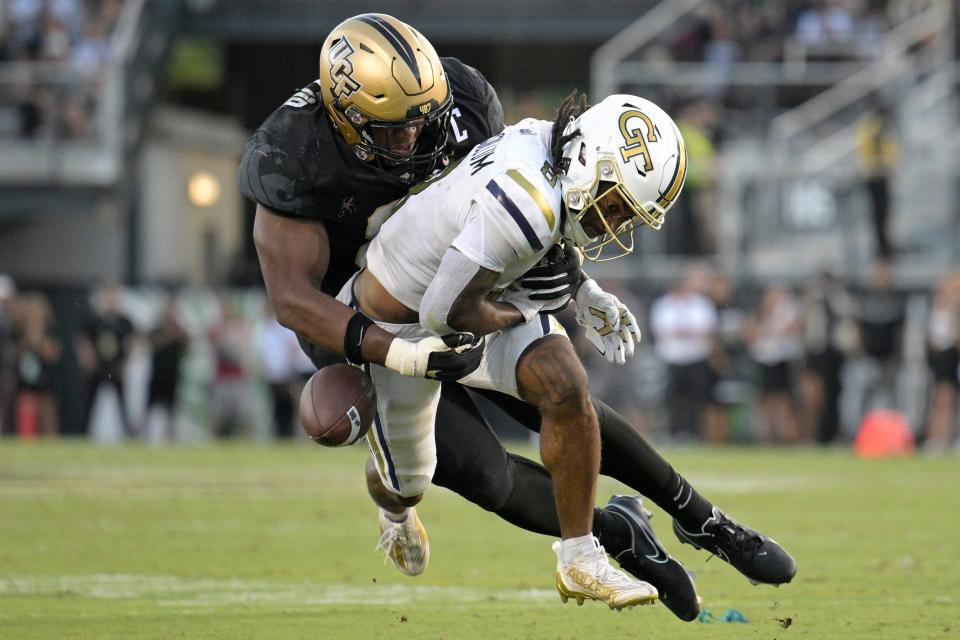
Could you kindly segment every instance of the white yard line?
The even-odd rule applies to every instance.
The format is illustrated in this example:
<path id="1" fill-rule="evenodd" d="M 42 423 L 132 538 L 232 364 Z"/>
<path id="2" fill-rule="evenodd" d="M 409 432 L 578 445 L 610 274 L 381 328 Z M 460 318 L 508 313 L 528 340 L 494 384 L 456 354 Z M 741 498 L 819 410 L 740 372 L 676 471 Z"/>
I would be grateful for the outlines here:
<path id="1" fill-rule="evenodd" d="M 161 606 L 188 608 L 259 604 L 293 606 L 316 605 L 395 605 L 411 603 L 468 603 L 482 601 L 543 601 L 557 599 L 556 591 L 546 589 L 483 589 L 426 585 L 375 584 L 363 585 L 301 581 L 284 581 L 196 578 L 117 574 L 97 574 L 93 575 L 49 577 L 39 576 L 0 576 L 0 595 L 55 595 L 67 593 L 97 599 L 153 599 Z"/>

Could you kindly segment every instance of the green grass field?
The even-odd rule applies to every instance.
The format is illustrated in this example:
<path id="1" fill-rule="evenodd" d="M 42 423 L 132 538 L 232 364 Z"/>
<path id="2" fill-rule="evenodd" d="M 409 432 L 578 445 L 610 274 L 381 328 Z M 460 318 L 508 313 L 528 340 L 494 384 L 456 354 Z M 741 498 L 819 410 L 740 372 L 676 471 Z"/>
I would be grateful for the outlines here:
<path id="1" fill-rule="evenodd" d="M 549 539 L 515 529 L 444 490 L 432 488 L 419 511 L 432 539 L 431 566 L 415 580 L 400 575 L 373 550 L 378 537 L 375 512 L 362 487 L 363 449 L 327 450 L 310 446 L 258 446 L 242 444 L 210 448 L 96 448 L 79 442 L 27 446 L 6 441 L 0 443 L 0 633 L 2 640 L 170 638 L 401 638 L 587 639 L 598 638 L 927 639 L 960 637 L 960 459 L 862 461 L 838 451 L 678 450 L 667 452 L 674 465 L 734 517 L 774 535 L 799 561 L 796 582 L 783 588 L 753 587 L 729 566 L 679 543 L 671 533 L 667 516 L 658 510 L 653 522 L 667 548 L 695 572 L 705 608 L 719 615 L 731 607 L 745 613 L 748 624 L 679 622 L 661 605 L 616 613 L 597 603 L 562 605 L 553 588 L 554 559 Z M 599 499 L 625 489 L 603 479 Z"/>

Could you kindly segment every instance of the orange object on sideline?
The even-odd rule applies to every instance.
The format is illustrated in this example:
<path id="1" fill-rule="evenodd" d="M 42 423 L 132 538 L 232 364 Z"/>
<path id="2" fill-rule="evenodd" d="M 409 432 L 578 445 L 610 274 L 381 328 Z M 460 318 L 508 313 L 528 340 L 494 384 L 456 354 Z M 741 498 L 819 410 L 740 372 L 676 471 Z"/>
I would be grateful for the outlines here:
<path id="1" fill-rule="evenodd" d="M 913 434 L 906 416 L 901 412 L 892 410 L 877 410 L 869 412 L 864 418 L 854 441 L 854 450 L 857 455 L 864 457 L 883 457 L 913 454 L 915 447 L 915 442 Z"/>
<path id="2" fill-rule="evenodd" d="M 40 432 L 40 417 L 39 400 L 36 394 L 26 391 L 22 391 L 17 398 L 15 413 L 15 423 L 18 436 L 27 440 L 32 440 L 37 438 Z"/>

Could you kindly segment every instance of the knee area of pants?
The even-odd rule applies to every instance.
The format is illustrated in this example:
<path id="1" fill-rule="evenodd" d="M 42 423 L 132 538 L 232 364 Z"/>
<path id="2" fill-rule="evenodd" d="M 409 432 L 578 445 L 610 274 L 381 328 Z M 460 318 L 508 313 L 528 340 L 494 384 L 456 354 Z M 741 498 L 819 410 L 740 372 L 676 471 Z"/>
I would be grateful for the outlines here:
<path id="1" fill-rule="evenodd" d="M 513 473 L 505 474 L 500 468 L 495 469 L 482 469 L 470 477 L 468 482 L 465 482 L 461 488 L 463 497 L 480 507 L 488 511 L 497 511 L 507 503 L 513 490 Z"/>
<path id="2" fill-rule="evenodd" d="M 431 483 L 431 478 L 426 476 L 414 476 L 416 477 L 404 478 L 401 483 L 401 492 L 397 494 L 397 498 L 404 503 L 404 506 L 415 506 L 422 498 L 424 493 Z"/>

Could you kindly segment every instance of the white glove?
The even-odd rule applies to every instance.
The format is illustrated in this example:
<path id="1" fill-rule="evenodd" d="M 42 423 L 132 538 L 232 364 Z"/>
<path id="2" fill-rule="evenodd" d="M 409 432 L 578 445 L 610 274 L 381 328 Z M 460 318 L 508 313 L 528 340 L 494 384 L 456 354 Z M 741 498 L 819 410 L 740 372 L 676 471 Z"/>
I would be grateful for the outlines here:
<path id="1" fill-rule="evenodd" d="M 543 295 L 541 291 L 521 287 L 516 283 L 512 283 L 500 296 L 499 301 L 510 304 L 519 310 L 523 316 L 525 322 L 529 322 L 539 313 L 560 310 L 568 304 L 570 296 L 564 296 L 558 299 L 550 300 L 543 300 L 531 299 L 531 296 Z"/>
<path id="2" fill-rule="evenodd" d="M 476 338 L 472 333 L 464 332 L 441 337 L 429 337 L 416 342 L 396 338 L 391 342 L 385 359 L 384 366 L 405 376 L 418 377 L 442 381 L 455 381 L 468 375 L 479 367 L 484 350 L 485 341 L 483 336 Z"/>
<path id="3" fill-rule="evenodd" d="M 598 351 L 611 363 L 623 365 L 628 357 L 632 357 L 635 343 L 639 343 L 641 336 L 635 317 L 617 297 L 602 290 L 594 280 L 588 279 L 581 284 L 576 296 L 577 307 L 576 312 L 576 321 L 584 330 L 585 336 Z"/>

